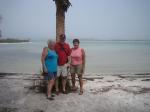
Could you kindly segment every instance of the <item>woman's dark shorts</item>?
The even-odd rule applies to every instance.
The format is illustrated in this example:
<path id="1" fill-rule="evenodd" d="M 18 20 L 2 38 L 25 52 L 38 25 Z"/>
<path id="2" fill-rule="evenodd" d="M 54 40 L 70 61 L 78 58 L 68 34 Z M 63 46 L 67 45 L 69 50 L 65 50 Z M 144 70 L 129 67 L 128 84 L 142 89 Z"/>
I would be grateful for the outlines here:
<path id="1" fill-rule="evenodd" d="M 44 77 L 45 80 L 52 80 L 53 79 L 54 80 L 56 78 L 57 74 L 57 72 L 51 72 L 47 73 Z"/>

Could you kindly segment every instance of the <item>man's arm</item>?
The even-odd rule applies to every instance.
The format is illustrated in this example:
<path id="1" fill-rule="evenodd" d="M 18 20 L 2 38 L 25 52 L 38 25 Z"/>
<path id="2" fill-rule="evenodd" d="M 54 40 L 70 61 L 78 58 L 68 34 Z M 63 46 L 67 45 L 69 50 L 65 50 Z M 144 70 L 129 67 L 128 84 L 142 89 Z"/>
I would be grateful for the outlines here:
<path id="1" fill-rule="evenodd" d="M 68 43 L 68 66 L 70 66 L 71 62 L 71 56 L 70 58 L 71 53 L 71 49 Z"/>

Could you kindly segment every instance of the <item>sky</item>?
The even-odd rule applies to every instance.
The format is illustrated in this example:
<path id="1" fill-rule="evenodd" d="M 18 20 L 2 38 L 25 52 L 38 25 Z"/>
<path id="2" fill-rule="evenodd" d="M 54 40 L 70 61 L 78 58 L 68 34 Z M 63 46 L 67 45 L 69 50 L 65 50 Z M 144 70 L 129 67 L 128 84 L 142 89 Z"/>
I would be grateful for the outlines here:
<path id="1" fill-rule="evenodd" d="M 150 0 L 70 0 L 72 5 L 66 14 L 66 25 L 65 27 L 67 38 L 76 38 L 108 40 L 117 40 L 115 39 L 124 40 L 150 40 Z M 55 38 L 56 32 L 56 14 L 55 3 L 51 0 L 0 0 L 0 15 L 2 16 L 2 20 L 0 23 L 0 28 L 2 32 L 3 37 L 12 38 L 25 38 L 36 39 Z"/>

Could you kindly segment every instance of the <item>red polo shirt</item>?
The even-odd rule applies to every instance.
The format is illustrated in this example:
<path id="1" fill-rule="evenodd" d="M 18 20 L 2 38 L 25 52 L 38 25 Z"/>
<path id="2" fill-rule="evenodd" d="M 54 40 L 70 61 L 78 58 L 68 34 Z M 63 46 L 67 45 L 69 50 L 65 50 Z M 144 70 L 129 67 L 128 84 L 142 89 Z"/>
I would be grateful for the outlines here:
<path id="1" fill-rule="evenodd" d="M 65 43 L 64 44 L 58 43 L 55 44 L 55 49 L 58 56 L 58 65 L 61 66 L 67 63 L 68 57 L 69 55 L 70 57 L 71 51 L 69 44 Z"/>

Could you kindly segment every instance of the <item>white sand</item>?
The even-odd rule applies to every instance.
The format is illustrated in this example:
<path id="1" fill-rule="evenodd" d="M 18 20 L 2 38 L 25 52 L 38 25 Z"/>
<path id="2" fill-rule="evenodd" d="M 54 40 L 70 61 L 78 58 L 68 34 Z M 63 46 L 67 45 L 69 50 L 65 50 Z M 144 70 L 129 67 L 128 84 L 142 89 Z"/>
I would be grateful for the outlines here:
<path id="1" fill-rule="evenodd" d="M 26 78 L 33 77 L 29 75 L 24 76 L 24 77 L 21 75 L 17 76 L 13 75 L 14 76 L 7 76 L 0 79 L 0 112 L 5 111 L 3 110 L 8 110 L 12 112 L 150 112 L 150 81 L 141 81 L 144 79 L 150 79 L 150 75 L 145 75 L 142 77 L 138 77 L 141 75 L 124 75 L 124 78 L 119 78 L 121 77 L 109 75 L 105 76 L 100 75 L 95 77 L 102 77 L 102 79 L 96 79 L 93 81 L 88 80 L 84 80 L 84 94 L 82 95 L 78 95 L 78 91 L 77 93 L 70 93 L 66 95 L 62 94 L 58 95 L 60 96 L 55 96 L 55 100 L 51 101 L 47 100 L 45 94 L 41 93 L 37 93 L 33 90 L 30 90 L 29 87 L 33 84 L 32 80 L 21 80 L 21 79 Z M 19 77 L 20 79 L 6 79 L 9 78 L 18 78 Z M 89 78 L 91 76 L 87 76 L 86 78 L 88 77 Z M 127 77 L 130 76 L 132 77 Z"/>

